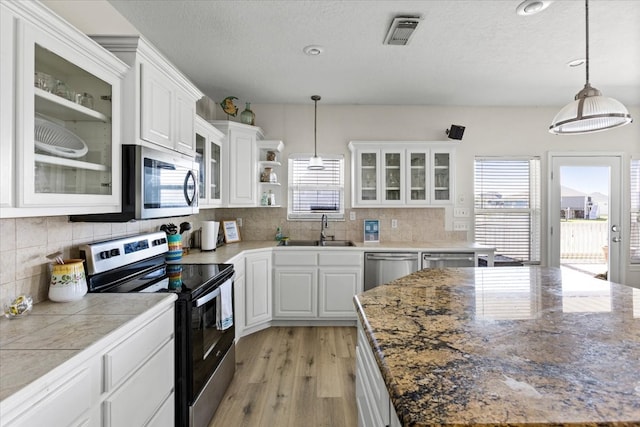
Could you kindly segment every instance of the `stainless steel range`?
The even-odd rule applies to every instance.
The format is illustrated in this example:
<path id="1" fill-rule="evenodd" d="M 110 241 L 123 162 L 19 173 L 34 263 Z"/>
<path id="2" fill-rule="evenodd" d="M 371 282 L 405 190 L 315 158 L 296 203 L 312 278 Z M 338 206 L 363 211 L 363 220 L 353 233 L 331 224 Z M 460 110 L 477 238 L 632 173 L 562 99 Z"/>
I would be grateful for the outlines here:
<path id="1" fill-rule="evenodd" d="M 175 328 L 175 378 L 176 426 L 202 427 L 208 425 L 233 377 L 235 370 L 235 328 L 233 322 L 233 284 L 234 270 L 232 264 L 201 264 L 165 263 L 165 253 L 169 249 L 165 232 L 156 232 L 89 244 L 80 246 L 80 254 L 85 263 L 89 292 L 127 293 L 132 292 L 172 292 L 177 294 Z"/>

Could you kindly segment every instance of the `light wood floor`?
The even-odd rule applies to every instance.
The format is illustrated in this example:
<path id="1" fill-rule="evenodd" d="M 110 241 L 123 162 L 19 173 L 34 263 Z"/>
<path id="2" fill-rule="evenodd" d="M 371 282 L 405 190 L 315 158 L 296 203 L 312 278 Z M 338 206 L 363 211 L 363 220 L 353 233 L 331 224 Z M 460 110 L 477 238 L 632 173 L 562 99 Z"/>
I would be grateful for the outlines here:
<path id="1" fill-rule="evenodd" d="M 250 427 L 325 427 L 352 427 L 357 425 L 357 412 L 355 398 L 355 359 L 356 327 L 278 327 L 264 330 L 242 338 L 236 348 L 237 371 L 209 427 L 245 426 Z"/>

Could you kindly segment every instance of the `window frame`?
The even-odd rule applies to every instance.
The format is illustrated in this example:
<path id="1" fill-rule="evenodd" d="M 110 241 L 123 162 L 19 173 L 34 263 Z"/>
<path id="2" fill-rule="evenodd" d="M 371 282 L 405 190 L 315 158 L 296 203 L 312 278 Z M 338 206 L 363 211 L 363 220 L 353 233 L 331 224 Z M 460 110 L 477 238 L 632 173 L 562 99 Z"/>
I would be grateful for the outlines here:
<path id="1" fill-rule="evenodd" d="M 637 232 L 640 225 L 640 156 L 631 156 L 629 164 L 629 241 L 629 254 L 628 259 L 630 265 L 635 267 L 640 266 L 640 236 L 634 236 L 633 231 L 634 231 L 634 222 L 636 227 L 635 231 Z M 638 245 L 634 248 L 634 244 Z M 634 198 L 634 192 L 636 193 Z"/>
<path id="2" fill-rule="evenodd" d="M 539 264 L 541 260 L 541 250 L 542 244 L 541 237 L 542 217 L 541 194 L 541 160 L 539 156 L 474 156 L 474 184 L 473 189 L 474 199 L 473 203 L 474 215 L 474 240 L 480 244 L 491 246 L 496 246 L 496 254 L 514 257 L 493 242 L 488 242 L 478 237 L 478 216 L 488 217 L 515 214 L 527 214 L 529 219 L 529 230 L 528 259 L 516 258 L 527 264 Z M 481 161 L 494 162 L 528 162 L 529 185 L 528 194 L 528 207 L 478 208 L 478 165 Z"/>
<path id="3" fill-rule="evenodd" d="M 338 161 L 339 169 L 339 183 L 335 186 L 335 190 L 339 192 L 339 208 L 337 211 L 329 210 L 322 210 L 303 212 L 294 211 L 294 194 L 298 187 L 295 183 L 296 178 L 296 174 L 294 170 L 294 163 L 298 160 L 308 161 L 308 159 L 314 154 L 310 153 L 294 153 L 289 155 L 287 161 L 288 165 L 287 214 L 287 220 L 296 221 L 307 221 L 320 220 L 323 214 L 332 220 L 345 221 L 345 156 L 341 154 L 335 155 L 322 155 L 323 161 Z M 322 174 L 326 171 L 308 171 L 312 173 Z"/>

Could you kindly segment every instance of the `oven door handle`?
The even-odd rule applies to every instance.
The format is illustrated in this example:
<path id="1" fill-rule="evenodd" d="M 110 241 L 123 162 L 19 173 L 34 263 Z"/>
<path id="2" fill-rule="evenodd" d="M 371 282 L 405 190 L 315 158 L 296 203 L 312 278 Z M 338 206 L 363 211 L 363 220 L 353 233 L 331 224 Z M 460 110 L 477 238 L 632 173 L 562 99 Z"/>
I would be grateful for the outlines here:
<path id="1" fill-rule="evenodd" d="M 220 289 L 218 286 L 218 288 L 196 300 L 193 303 L 193 307 L 196 308 L 200 307 L 205 304 L 212 300 L 220 295 Z"/>

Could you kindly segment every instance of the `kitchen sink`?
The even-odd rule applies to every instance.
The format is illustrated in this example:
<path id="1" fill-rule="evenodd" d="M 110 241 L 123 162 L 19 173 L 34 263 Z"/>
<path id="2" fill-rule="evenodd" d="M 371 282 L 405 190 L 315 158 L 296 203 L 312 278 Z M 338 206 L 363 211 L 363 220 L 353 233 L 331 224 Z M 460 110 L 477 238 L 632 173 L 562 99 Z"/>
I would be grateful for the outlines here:
<path id="1" fill-rule="evenodd" d="M 284 240 L 279 243 L 279 246 L 316 246 L 323 247 L 321 246 L 330 247 L 349 247 L 356 246 L 354 242 L 347 240 L 325 240 L 322 245 L 320 240 Z"/>

